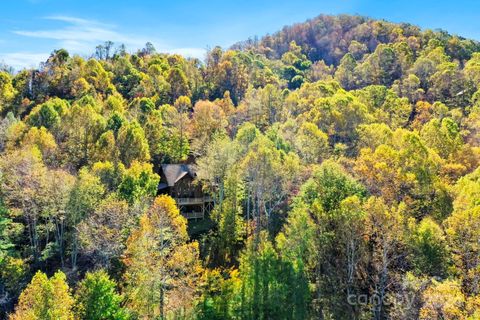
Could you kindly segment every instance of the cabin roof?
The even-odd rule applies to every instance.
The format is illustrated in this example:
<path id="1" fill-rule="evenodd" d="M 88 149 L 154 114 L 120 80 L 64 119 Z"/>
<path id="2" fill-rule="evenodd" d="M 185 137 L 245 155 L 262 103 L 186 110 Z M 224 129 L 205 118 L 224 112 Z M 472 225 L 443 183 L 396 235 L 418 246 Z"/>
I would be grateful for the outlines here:
<path id="1" fill-rule="evenodd" d="M 168 187 L 172 187 L 180 180 L 187 175 L 190 175 L 193 179 L 195 176 L 195 172 L 193 166 L 194 165 L 180 164 L 165 164 L 161 166 L 162 168 L 163 173 L 165 176 Z"/>

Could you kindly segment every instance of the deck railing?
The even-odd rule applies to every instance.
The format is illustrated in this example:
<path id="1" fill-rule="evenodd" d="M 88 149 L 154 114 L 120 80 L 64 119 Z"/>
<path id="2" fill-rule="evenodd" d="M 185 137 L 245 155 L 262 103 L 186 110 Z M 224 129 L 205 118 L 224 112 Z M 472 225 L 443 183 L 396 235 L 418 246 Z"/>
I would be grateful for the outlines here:
<path id="1" fill-rule="evenodd" d="M 201 197 L 181 198 L 175 198 L 176 201 L 178 205 L 200 205 L 204 203 L 211 202 L 214 200 L 209 196 L 204 196 L 206 197 Z"/>
<path id="2" fill-rule="evenodd" d="M 182 213 L 182 214 L 185 218 L 189 220 L 192 219 L 204 219 L 204 213 L 202 212 L 185 212 L 187 213 Z"/>

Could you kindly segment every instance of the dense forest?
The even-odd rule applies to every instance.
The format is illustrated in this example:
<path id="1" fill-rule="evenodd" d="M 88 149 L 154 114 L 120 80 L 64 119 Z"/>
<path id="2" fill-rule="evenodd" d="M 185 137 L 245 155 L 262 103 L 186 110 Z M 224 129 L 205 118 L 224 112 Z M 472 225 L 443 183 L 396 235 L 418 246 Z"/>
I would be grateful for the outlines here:
<path id="1" fill-rule="evenodd" d="M 72 55 L 63 49 L 56 50 L 38 69 L 15 70 L 3 65 L 0 75 L 0 317 L 12 320 L 219 319 L 480 319 L 480 43 L 440 31 L 424 30 L 409 24 L 396 24 L 360 16 L 321 16 L 270 35 L 238 43 L 227 50 L 217 47 L 210 49 L 203 61 L 178 55 L 158 53 L 150 42 L 135 53 L 128 53 L 123 45 L 107 42 L 98 46 L 91 58 Z M 159 191 L 160 171 L 164 164 L 190 164 L 196 171 L 195 183 L 214 200 L 214 208 L 205 219 L 187 221 L 173 198 Z"/>

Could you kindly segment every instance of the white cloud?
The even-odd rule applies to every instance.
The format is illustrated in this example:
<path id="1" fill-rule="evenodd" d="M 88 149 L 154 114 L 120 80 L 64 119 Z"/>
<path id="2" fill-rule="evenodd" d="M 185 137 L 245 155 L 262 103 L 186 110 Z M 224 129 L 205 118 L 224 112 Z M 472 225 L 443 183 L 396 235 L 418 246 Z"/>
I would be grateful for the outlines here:
<path id="1" fill-rule="evenodd" d="M 100 25 L 108 26 L 110 25 L 90 20 L 84 19 L 76 17 L 60 15 L 51 15 L 53 16 L 48 16 L 43 19 L 55 20 L 72 23 L 73 24 L 80 24 L 89 25 L 93 24 Z"/>
<path id="2" fill-rule="evenodd" d="M 123 44 L 130 50 L 136 50 L 144 47 L 145 43 L 150 42 L 156 47 L 158 52 L 177 53 L 187 57 L 192 57 L 204 59 L 207 50 L 200 48 L 176 48 L 166 45 L 162 40 L 120 32 L 115 25 L 108 24 L 92 20 L 69 16 L 60 15 L 43 17 L 43 19 L 54 21 L 62 24 L 60 27 L 36 30 L 19 30 L 11 31 L 15 34 L 24 37 L 48 40 L 52 41 L 52 51 L 56 49 L 63 48 L 67 50 L 72 54 L 89 55 L 93 53 L 96 46 L 107 41 L 113 41 L 116 46 Z M 44 61 L 48 58 L 49 54 L 28 52 L 21 52 L 17 53 L 10 53 L 0 54 L 0 60 L 18 69 L 20 68 L 36 66 L 42 61 Z"/>
<path id="3" fill-rule="evenodd" d="M 50 53 L 42 53 L 20 52 L 10 53 L 0 54 L 0 60 L 6 64 L 13 67 L 18 70 L 24 68 L 37 67 L 41 61 L 45 61 L 49 57 Z"/>
<path id="4" fill-rule="evenodd" d="M 207 50 L 202 48 L 177 48 L 173 49 L 167 50 L 168 53 L 174 53 L 179 54 L 186 57 L 197 58 L 202 60 L 206 57 Z"/>
<path id="5" fill-rule="evenodd" d="M 118 44 L 122 43 L 131 48 L 140 48 L 149 40 L 141 37 L 122 34 L 115 30 L 115 26 L 102 23 L 93 20 L 89 20 L 75 17 L 65 16 L 50 16 L 43 18 L 48 20 L 57 21 L 65 23 L 63 27 L 53 29 L 37 30 L 23 30 L 13 31 L 15 34 L 28 37 L 43 39 L 48 39 L 57 41 L 57 46 L 64 48 L 74 53 L 83 54 L 87 54 L 92 52 L 95 46 L 108 40 Z"/>

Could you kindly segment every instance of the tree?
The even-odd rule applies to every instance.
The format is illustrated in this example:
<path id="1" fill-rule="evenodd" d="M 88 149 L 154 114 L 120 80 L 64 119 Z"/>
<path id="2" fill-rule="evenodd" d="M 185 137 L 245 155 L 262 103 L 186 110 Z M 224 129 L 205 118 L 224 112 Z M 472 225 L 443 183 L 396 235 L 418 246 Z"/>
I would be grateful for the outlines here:
<path id="1" fill-rule="evenodd" d="M 284 78 L 288 81 L 288 85 L 289 89 L 295 89 L 299 88 L 302 84 L 304 80 L 304 70 L 309 68 L 311 66 L 311 62 L 302 52 L 302 48 L 295 43 L 295 41 L 289 42 L 289 50 L 283 54 L 281 58 L 282 62 L 286 65 L 283 70 L 283 74 Z"/>
<path id="2" fill-rule="evenodd" d="M 243 319 L 304 319 L 308 318 L 308 304 L 309 300 L 308 283 L 301 269 L 297 269 L 290 261 L 283 259 L 281 255 L 277 253 L 272 243 L 267 240 L 267 234 L 264 231 L 250 240 L 245 251 L 240 258 L 239 276 L 241 280 L 241 287 L 237 289 L 239 297 L 239 305 L 236 313 L 241 315 Z"/>
<path id="3" fill-rule="evenodd" d="M 390 86 L 393 82 L 393 81 L 401 76 L 401 67 L 399 63 L 398 58 L 394 49 L 391 45 L 383 44 L 379 44 L 373 53 L 367 56 L 367 58 L 359 65 L 355 69 L 356 76 L 360 83 L 366 85 L 376 84 Z"/>
<path id="4" fill-rule="evenodd" d="M 95 154 L 94 156 L 96 160 L 101 161 L 118 161 L 119 157 L 119 151 L 117 147 L 114 133 L 112 130 L 108 130 L 101 135 L 97 141 L 95 147 Z"/>
<path id="5" fill-rule="evenodd" d="M 366 148 L 361 150 L 356 162 L 354 169 L 372 194 L 383 197 L 386 202 L 391 204 L 403 201 L 409 207 L 410 215 L 421 218 L 427 214 L 434 214 L 442 218 L 448 215 L 451 209 L 451 201 L 445 189 L 438 181 L 438 173 L 440 161 L 438 155 L 428 148 L 418 134 L 398 128 L 393 134 L 393 141 L 389 143 L 380 145 L 374 150 Z"/>
<path id="6" fill-rule="evenodd" d="M 80 319 L 89 320 L 123 320 L 129 318 L 126 311 L 121 307 L 122 297 L 117 293 L 116 284 L 108 275 L 104 270 L 99 270 L 94 272 L 87 272 L 83 280 L 79 282 L 75 295 L 76 304 L 75 308 L 76 314 Z"/>
<path id="7" fill-rule="evenodd" d="M 111 41 L 105 41 L 103 45 L 101 44 L 97 46 L 96 45 L 96 50 L 95 54 L 96 56 L 99 60 L 103 60 L 103 59 L 107 60 L 111 58 L 110 54 L 113 46 L 115 44 Z"/>
<path id="8" fill-rule="evenodd" d="M 119 196 L 130 204 L 136 203 L 154 196 L 157 192 L 158 185 L 160 178 L 157 174 L 153 172 L 153 167 L 151 164 L 134 161 L 130 167 L 126 170 L 118 187 L 118 192 Z"/>
<path id="9" fill-rule="evenodd" d="M 8 138 L 11 133 L 11 128 L 15 126 L 15 124 L 19 123 L 19 120 L 15 118 L 15 117 L 12 112 L 7 113 L 7 114 L 4 119 L 0 121 L 0 149 L 2 152 L 5 150 Z"/>
<path id="10" fill-rule="evenodd" d="M 367 106 L 349 92 L 337 89 L 331 96 L 323 97 L 314 100 L 313 107 L 306 105 L 307 109 L 299 118 L 316 124 L 321 131 L 329 135 L 329 140 L 331 144 L 340 143 L 352 143 L 356 138 L 356 134 L 355 129 L 360 125 L 366 123 L 371 122 L 371 116 L 368 112 Z"/>
<path id="11" fill-rule="evenodd" d="M 187 128 L 189 121 L 188 114 L 179 112 L 175 107 L 169 105 L 165 105 L 158 110 L 151 113 L 148 118 L 145 125 L 145 132 L 150 148 L 152 156 L 156 162 L 163 163 L 173 163 L 185 160 L 189 154 L 190 149 Z"/>
<path id="12" fill-rule="evenodd" d="M 441 63 L 445 63 L 449 62 L 449 57 L 445 55 L 444 47 L 440 46 L 435 47 L 437 48 L 430 48 L 430 50 L 425 50 L 419 58 L 417 58 L 410 71 L 411 73 L 415 74 L 420 81 L 420 87 L 426 91 L 429 87 L 429 81 L 432 75 L 436 72 L 437 68 Z"/>
<path id="13" fill-rule="evenodd" d="M 141 124 L 144 124 L 147 117 L 150 113 L 156 109 L 155 103 L 152 99 L 143 97 L 143 98 L 138 99 L 138 98 L 133 101 L 132 100 L 131 107 L 130 107 L 136 116 L 138 120 Z"/>
<path id="14" fill-rule="evenodd" d="M 404 225 L 404 207 L 401 203 L 398 207 L 388 207 L 381 198 L 370 197 L 365 204 L 364 209 L 367 214 L 367 225 L 366 232 L 369 236 L 368 242 L 368 246 L 372 248 L 369 259 L 371 283 L 371 292 L 374 297 L 372 308 L 373 319 L 378 320 L 383 319 L 386 313 L 385 307 L 387 300 L 388 290 L 395 281 L 392 270 L 394 267 L 405 255 L 402 249 L 402 245 L 403 241 L 402 237 Z"/>
<path id="15" fill-rule="evenodd" d="M 313 64 L 310 71 L 308 75 L 309 80 L 313 82 L 321 80 L 332 80 L 334 71 L 335 70 L 333 65 L 326 65 L 325 61 L 324 60 L 320 60 L 313 63 Z"/>
<path id="16" fill-rule="evenodd" d="M 420 223 L 416 224 L 413 218 L 409 220 L 409 233 L 407 236 L 407 242 L 411 249 L 412 255 L 411 259 L 417 272 L 421 274 L 426 274 L 432 276 L 443 276 L 447 269 L 449 261 L 449 254 L 447 248 L 446 238 L 442 229 L 434 220 L 429 217 L 425 217 Z"/>
<path id="17" fill-rule="evenodd" d="M 129 124 L 124 125 L 119 129 L 117 141 L 118 145 L 119 153 L 120 158 L 124 164 L 128 167 L 136 160 L 140 162 L 147 161 L 150 159 L 150 155 L 149 146 L 147 142 L 143 128 L 135 120 Z"/>
<path id="18" fill-rule="evenodd" d="M 307 164 L 314 163 L 320 163 L 321 161 L 326 155 L 328 151 L 328 136 L 319 129 L 315 124 L 308 122 L 304 122 L 301 126 L 298 133 L 295 143 L 297 150 L 301 157 Z"/>
<path id="19" fill-rule="evenodd" d="M 477 295 L 480 291 L 480 281 L 479 262 L 477 258 L 480 251 L 478 243 L 478 234 L 475 230 L 480 226 L 480 206 L 475 208 L 459 211 L 455 211 L 446 221 L 447 231 L 447 238 L 454 251 L 453 257 L 455 264 L 461 274 L 461 280 L 466 292 Z"/>
<path id="20" fill-rule="evenodd" d="M 243 113 L 246 120 L 252 122 L 259 128 L 265 128 L 279 120 L 282 116 L 283 100 L 282 91 L 277 87 L 271 84 L 269 84 L 263 88 L 256 88 L 250 87 L 247 91 L 244 98 L 240 104 L 236 112 L 239 113 Z"/>
<path id="21" fill-rule="evenodd" d="M 92 214 L 99 204 L 105 193 L 105 189 L 99 178 L 91 174 L 88 170 L 84 168 L 80 171 L 76 181 L 72 189 L 68 200 L 67 209 L 67 222 L 72 229 L 71 252 L 71 260 L 72 268 L 75 269 L 77 265 L 77 261 L 79 246 L 79 224 L 86 218 Z"/>
<path id="22" fill-rule="evenodd" d="M 299 166 L 299 160 L 297 156 L 292 153 L 285 154 L 285 153 L 276 149 L 272 141 L 262 135 L 255 138 L 248 147 L 247 151 L 240 164 L 240 168 L 246 181 L 247 205 L 247 219 L 253 218 L 255 225 L 255 232 L 257 233 L 263 229 L 267 228 L 272 231 L 279 217 L 274 215 L 275 211 L 281 207 L 290 191 L 295 184 Z"/>
<path id="23" fill-rule="evenodd" d="M 36 263 L 40 257 L 41 248 L 40 239 L 39 226 L 43 221 L 41 216 L 44 202 L 46 195 L 46 182 L 47 170 L 42 161 L 40 152 L 35 147 L 31 148 L 16 150 L 11 153 L 4 154 L 1 159 L 2 179 L 2 190 L 6 204 L 11 208 L 19 211 L 23 220 L 27 227 L 28 242 L 30 247 L 29 254 L 33 255 L 33 261 Z"/>
<path id="24" fill-rule="evenodd" d="M 69 198 L 75 183 L 75 177 L 62 170 L 50 170 L 47 175 L 45 188 L 48 195 L 46 199 L 46 209 L 44 214 L 48 213 L 47 217 L 49 221 L 49 228 L 53 229 L 55 241 L 55 248 L 60 258 L 61 266 L 64 267 L 64 261 L 66 234 L 66 230 L 69 226 L 67 222 L 67 209 Z"/>
<path id="25" fill-rule="evenodd" d="M 348 48 L 348 52 L 357 60 L 361 60 L 364 54 L 368 52 L 368 49 L 366 45 L 355 40 L 353 40 L 350 44 Z"/>
<path id="26" fill-rule="evenodd" d="M 191 92 L 188 84 L 188 80 L 185 75 L 184 71 L 178 66 L 175 66 L 170 69 L 167 78 L 168 83 L 170 84 L 172 89 L 171 94 L 171 101 L 174 101 L 181 96 L 190 96 Z"/>
<path id="27" fill-rule="evenodd" d="M 24 286 L 24 282 L 28 271 L 28 266 L 27 262 L 19 257 L 16 246 L 16 241 L 22 230 L 19 228 L 19 224 L 13 221 L 10 210 L 6 207 L 2 200 L 0 203 L 0 267 L 2 271 L 0 273 L 0 294 L 1 300 L 0 304 L 2 308 L 1 316 L 5 315 L 5 311 L 12 307 L 13 300 L 17 298 Z"/>
<path id="28" fill-rule="evenodd" d="M 356 77 L 354 72 L 356 67 L 357 67 L 357 63 L 355 59 L 352 54 L 347 54 L 343 56 L 335 74 L 335 78 L 342 86 L 344 88 L 348 90 L 356 88 L 356 81 L 357 83 Z"/>
<path id="29" fill-rule="evenodd" d="M 424 125 L 420 134 L 428 146 L 432 148 L 444 159 L 448 159 L 457 154 L 463 144 L 463 140 L 461 136 L 460 129 L 456 123 L 450 118 L 445 118 L 441 120 L 433 119 Z"/>
<path id="30" fill-rule="evenodd" d="M 198 246 L 196 242 L 187 243 L 188 237 L 186 226 L 186 219 L 182 217 L 172 198 L 168 196 L 158 196 L 147 212 L 141 216 L 138 228 L 133 230 L 127 242 L 124 262 L 127 268 L 125 274 L 125 291 L 127 298 L 127 305 L 140 317 L 166 319 L 167 315 L 188 307 L 194 295 L 194 285 L 197 274 L 200 270 L 198 258 Z"/>
<path id="31" fill-rule="evenodd" d="M 14 246 L 12 242 L 11 236 L 9 234 L 9 230 L 13 222 L 8 216 L 8 210 L 2 200 L 0 203 L 0 265 L 3 265 L 5 263 L 5 259 L 10 255 Z"/>
<path id="32" fill-rule="evenodd" d="M 473 52 L 471 59 L 466 62 L 464 70 L 465 75 L 469 81 L 473 82 L 477 89 L 480 85 L 480 78 L 479 74 L 480 70 L 480 53 L 476 52 L 474 54 Z"/>
<path id="33" fill-rule="evenodd" d="M 130 99 L 135 96 L 136 90 L 140 83 L 142 76 L 141 72 L 135 68 L 130 60 L 130 56 L 126 55 L 124 56 L 118 57 L 114 66 L 115 67 L 114 72 L 113 82 L 118 92 L 122 94 L 126 98 Z M 109 74 L 105 72 L 107 75 Z"/>
<path id="34" fill-rule="evenodd" d="M 217 226 L 215 235 L 212 240 L 212 248 L 210 252 L 209 261 L 214 265 L 224 266 L 233 264 L 236 260 L 238 251 L 241 246 L 245 236 L 245 232 L 244 211 L 242 206 L 245 196 L 244 184 L 241 180 L 239 169 L 233 168 L 222 181 L 223 189 L 222 202 L 215 206 L 210 218 L 215 221 Z"/>
<path id="35" fill-rule="evenodd" d="M 38 127 L 52 128 L 60 122 L 60 117 L 57 112 L 51 104 L 46 103 L 36 107 L 30 114 L 27 121 L 30 125 Z"/>
<path id="36" fill-rule="evenodd" d="M 227 136 L 217 136 L 207 147 L 204 156 L 197 159 L 197 176 L 203 183 L 210 193 L 212 193 L 217 203 L 221 208 L 224 198 L 224 192 L 225 180 L 232 167 L 238 159 L 238 149 L 236 143 L 231 141 Z"/>
<path id="37" fill-rule="evenodd" d="M 192 140 L 192 151 L 197 155 L 201 155 L 205 154 L 207 145 L 213 140 L 216 135 L 221 135 L 225 133 L 225 129 L 228 125 L 224 112 L 220 107 L 213 103 L 208 101 L 200 101 L 195 104 L 193 111 L 190 127 L 190 136 Z"/>
<path id="38" fill-rule="evenodd" d="M 51 130 L 56 129 L 55 127 L 60 123 L 62 117 L 68 112 L 70 108 L 70 104 L 66 101 L 58 98 L 53 98 L 42 104 L 35 107 L 29 114 L 26 120 L 26 122 L 32 126 L 35 126 L 39 128 L 43 126 L 44 127 Z"/>
<path id="39" fill-rule="evenodd" d="M 126 232 L 132 224 L 132 218 L 130 215 L 128 204 L 125 200 L 118 200 L 115 196 L 111 195 L 100 202 L 92 214 L 79 224 L 80 239 L 82 244 L 83 251 L 93 257 L 95 263 L 105 268 L 110 267 L 111 259 L 119 258 L 125 247 L 126 236 Z"/>
<path id="40" fill-rule="evenodd" d="M 432 285 L 424 291 L 423 295 L 424 303 L 420 311 L 419 319 L 425 320 L 429 319 L 443 319 L 447 320 L 460 319 L 465 319 L 467 316 L 464 309 L 466 299 L 464 295 L 461 291 L 458 283 L 451 280 L 447 280 L 443 282 L 437 282 L 434 279 Z"/>
<path id="41" fill-rule="evenodd" d="M 241 288 L 241 280 L 239 279 L 238 270 L 234 269 L 227 273 L 225 278 L 225 274 L 219 269 L 206 269 L 201 277 L 200 287 L 202 294 L 195 307 L 195 313 L 196 319 L 203 320 L 220 320 L 233 319 L 239 310 L 236 307 L 235 303 L 238 296 L 239 288 Z"/>
<path id="42" fill-rule="evenodd" d="M 423 296 L 424 291 L 431 284 L 431 278 L 423 276 L 416 276 L 408 270 L 397 283 L 402 287 L 396 288 L 394 293 L 395 297 L 404 297 L 399 299 L 394 298 L 388 299 L 389 306 L 388 307 L 388 315 L 392 320 L 413 319 L 419 319 L 420 310 L 424 303 Z"/>
<path id="43" fill-rule="evenodd" d="M 65 117 L 65 121 L 62 121 L 62 132 L 67 136 L 61 146 L 65 155 L 70 162 L 79 168 L 90 163 L 95 152 L 96 144 L 97 140 L 104 131 L 106 124 L 105 120 L 95 109 L 99 106 L 85 97 L 82 103 L 79 102 L 75 103 Z"/>
<path id="44" fill-rule="evenodd" d="M 207 53 L 206 62 L 206 81 L 209 88 L 209 98 L 213 100 L 221 98 L 228 91 L 231 96 L 233 103 L 238 104 L 242 99 L 248 86 L 249 70 L 245 63 L 244 59 L 248 59 L 243 53 L 233 50 L 229 50 L 224 52 L 221 48 L 217 46 Z"/>
<path id="45" fill-rule="evenodd" d="M 39 129 L 36 127 L 32 127 L 23 137 L 21 144 L 22 146 L 37 147 L 41 153 L 44 161 L 48 164 L 55 163 L 54 159 L 56 158 L 57 146 L 54 136 L 44 127 L 42 127 Z"/>
<path id="46" fill-rule="evenodd" d="M 184 144 L 187 138 L 186 131 L 187 133 L 187 128 L 190 122 L 189 119 L 189 112 L 191 108 L 191 102 L 189 98 L 185 96 L 180 96 L 175 102 L 174 106 L 178 113 L 173 113 L 174 117 L 172 119 L 173 123 L 177 128 L 179 135 L 179 144 L 178 149 L 182 152 L 185 148 Z"/>
<path id="47" fill-rule="evenodd" d="M 40 320 L 74 320 L 74 315 L 72 309 L 74 304 L 74 300 L 71 295 L 68 285 L 66 282 L 66 276 L 61 271 L 57 271 L 50 279 L 39 270 L 32 279 L 30 283 L 20 296 L 19 301 L 14 313 L 8 318 L 11 320 L 21 320 L 25 319 Z"/>
<path id="48" fill-rule="evenodd" d="M 2 299 L 1 303 L 2 309 L 2 316 L 6 317 L 7 313 L 13 311 L 14 304 L 18 299 L 19 295 L 26 285 L 29 278 L 28 261 L 12 256 L 7 256 L 1 263 L 2 271 L 0 275 L 1 295 Z"/>
<path id="49" fill-rule="evenodd" d="M 0 111 L 5 111 L 14 98 L 17 92 L 16 91 L 12 84 L 12 80 L 10 75 L 6 72 L 2 71 L 1 73 L 0 71 Z"/>
<path id="50" fill-rule="evenodd" d="M 385 86 L 371 85 L 355 92 L 355 94 L 359 99 L 363 103 L 368 107 L 368 111 L 372 115 L 376 122 L 388 125 L 391 129 L 403 128 L 408 125 L 411 115 L 413 109 L 407 98 L 402 98 L 396 95 L 392 90 Z"/>
<path id="51" fill-rule="evenodd" d="M 425 91 L 420 88 L 420 80 L 415 74 L 410 74 L 401 80 L 396 80 L 392 86 L 392 88 L 399 96 L 408 98 L 410 102 L 415 103 L 422 99 L 425 95 Z"/>
<path id="52" fill-rule="evenodd" d="M 358 312 L 355 307 L 347 304 L 349 295 L 354 295 L 361 287 L 362 258 L 366 248 L 363 237 L 366 227 L 366 211 L 362 206 L 362 199 L 365 194 L 365 189 L 359 183 L 346 173 L 342 167 L 331 161 L 326 161 L 314 171 L 312 176 L 301 188 L 299 195 L 295 198 L 293 209 L 290 213 L 282 235 L 278 236 L 281 241 L 284 254 L 310 274 L 310 278 L 314 288 L 312 305 L 316 315 L 326 315 L 331 313 L 345 317 L 354 317 Z"/>
<path id="53" fill-rule="evenodd" d="M 387 143 L 392 140 L 393 133 L 389 126 L 385 124 L 374 123 L 366 125 L 361 125 L 357 128 L 358 136 L 358 146 L 359 150 L 364 148 L 368 148 L 374 150 L 379 146 Z"/>
<path id="54" fill-rule="evenodd" d="M 92 173 L 96 176 L 100 178 L 100 180 L 107 190 L 108 192 L 112 192 L 116 191 L 120 183 L 122 178 L 125 171 L 125 166 L 121 163 L 113 163 L 109 161 L 104 162 L 96 162 L 92 167 Z"/>
<path id="55" fill-rule="evenodd" d="M 339 208 L 340 203 L 349 196 L 357 195 L 363 198 L 366 194 L 366 190 L 361 184 L 348 174 L 345 171 L 342 166 L 330 160 L 329 160 L 322 163 L 314 172 L 312 178 L 302 186 L 301 195 L 302 199 L 307 205 L 312 206 L 316 201 L 323 211 L 328 212 Z"/>
<path id="56" fill-rule="evenodd" d="M 446 62 L 439 65 L 435 73 L 430 77 L 430 86 L 427 92 L 428 95 L 433 101 L 438 100 L 443 102 L 449 106 L 466 106 L 470 103 L 468 97 L 472 94 L 474 90 L 472 85 L 466 81 L 464 76 L 459 67 L 458 63 Z"/>
<path id="57" fill-rule="evenodd" d="M 478 200 L 480 193 L 480 170 L 478 167 L 476 170 L 458 180 L 455 186 L 455 190 L 456 196 L 454 203 L 454 211 L 459 212 L 465 211 L 471 209 L 475 209 L 478 205 Z"/>

